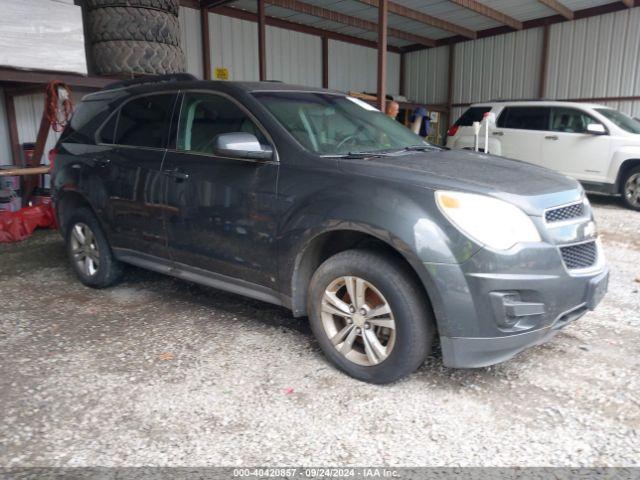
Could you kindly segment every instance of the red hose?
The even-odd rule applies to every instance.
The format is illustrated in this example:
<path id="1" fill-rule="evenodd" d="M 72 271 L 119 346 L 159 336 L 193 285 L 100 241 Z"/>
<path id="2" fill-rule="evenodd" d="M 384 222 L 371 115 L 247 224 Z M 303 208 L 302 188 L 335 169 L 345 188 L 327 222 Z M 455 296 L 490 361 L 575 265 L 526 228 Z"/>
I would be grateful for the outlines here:
<path id="1" fill-rule="evenodd" d="M 71 90 L 64 82 L 58 81 L 52 81 L 47 86 L 46 90 L 45 113 L 52 129 L 56 132 L 62 132 L 70 120 L 73 112 L 73 104 L 71 98 Z M 59 89 L 64 89 L 67 93 L 66 98 L 61 101 L 59 97 Z"/>

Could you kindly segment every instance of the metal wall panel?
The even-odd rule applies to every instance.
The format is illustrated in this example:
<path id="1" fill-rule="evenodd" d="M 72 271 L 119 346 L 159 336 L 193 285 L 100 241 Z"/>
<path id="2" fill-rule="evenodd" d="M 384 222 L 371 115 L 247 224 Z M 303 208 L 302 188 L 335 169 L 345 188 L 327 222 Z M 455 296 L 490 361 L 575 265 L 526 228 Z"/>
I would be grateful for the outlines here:
<path id="1" fill-rule="evenodd" d="M 351 90 L 373 92 L 377 92 L 377 50 L 362 46 L 329 39 L 329 87 L 336 90 L 347 91 Z M 387 58 L 387 92 L 394 95 L 399 93 L 399 80 L 400 54 L 389 52 Z"/>
<path id="2" fill-rule="evenodd" d="M 449 56 L 449 47 L 445 46 L 405 54 L 405 96 L 409 99 L 413 101 L 435 104 L 444 104 L 447 102 L 449 69 L 448 70 Z"/>
<path id="3" fill-rule="evenodd" d="M 536 98 L 538 94 L 543 37 L 543 29 L 537 28 L 456 44 L 455 49 L 455 58 L 453 96 L 453 103 L 470 103 L 495 99 L 513 99 Z"/>
<path id="4" fill-rule="evenodd" d="M 227 68 L 229 72 L 229 80 L 255 81 L 259 80 L 258 49 L 258 38 L 257 25 L 255 22 L 209 13 L 209 30 L 211 50 L 211 68 Z"/>
<path id="5" fill-rule="evenodd" d="M 0 87 L 0 165 L 10 165 L 12 162 L 12 157 L 8 122 L 6 112 L 4 92 Z"/>
<path id="6" fill-rule="evenodd" d="M 630 96 L 640 96 L 640 13 L 640 7 L 600 16 L 553 25 L 550 32 L 549 59 L 545 97 L 561 99 L 590 98 Z"/>
<path id="7" fill-rule="evenodd" d="M 202 41 L 200 11 L 196 9 L 184 7 L 180 7 L 179 17 L 181 32 L 181 46 L 185 54 L 186 62 L 187 72 L 193 74 L 199 78 L 203 78 Z"/>
<path id="8" fill-rule="evenodd" d="M 318 87 L 322 87 L 322 51 L 321 38 L 317 36 L 274 27 L 267 27 L 266 36 L 267 78 L 271 80 L 280 80 L 287 83 Z"/>

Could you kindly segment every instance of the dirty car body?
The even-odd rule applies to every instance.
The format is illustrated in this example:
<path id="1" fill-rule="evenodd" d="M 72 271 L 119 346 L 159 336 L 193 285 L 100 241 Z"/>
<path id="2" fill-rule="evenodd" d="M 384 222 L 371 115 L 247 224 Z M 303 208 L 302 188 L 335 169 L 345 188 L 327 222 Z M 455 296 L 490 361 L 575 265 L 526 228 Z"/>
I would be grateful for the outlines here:
<path id="1" fill-rule="evenodd" d="M 428 308 L 420 321 L 431 322 L 439 337 L 445 366 L 464 368 L 487 366 L 510 358 L 527 347 L 546 341 L 558 330 L 596 306 L 607 290 L 608 273 L 588 200 L 577 181 L 547 169 L 479 153 L 443 149 L 421 142 L 399 148 L 394 139 L 384 137 L 385 149 L 354 151 L 361 131 L 340 138 L 333 115 L 350 99 L 341 93 L 275 83 L 157 81 L 114 87 L 87 97 L 58 144 L 53 177 L 53 196 L 63 234 L 76 208 L 88 208 L 96 217 L 115 259 L 290 308 L 295 316 L 314 316 L 311 289 L 322 264 L 347 249 L 380 252 L 385 260 L 401 264 L 407 278 L 417 286 Z M 217 146 L 202 152 L 190 151 L 198 126 L 216 122 L 193 106 L 211 97 L 234 106 L 251 125 L 239 122 L 234 138 L 260 144 L 260 152 L 237 153 L 218 135 L 210 140 Z M 118 132 L 130 119 L 125 114 L 126 105 L 163 94 L 163 106 L 143 121 L 154 122 L 161 133 L 150 147 L 132 136 L 131 145 L 118 143 Z M 499 237 L 485 243 L 482 223 L 486 216 L 487 228 L 500 229 L 511 222 L 529 233 L 521 240 L 515 230 L 513 246 Z M 358 379 L 385 382 L 370 372 L 384 357 L 374 356 L 370 368 L 351 372 L 348 365 L 337 365 Z M 361 334 L 367 328 L 364 316 L 347 313 L 347 324 L 355 321 Z M 382 114 L 354 101 L 355 107 L 366 110 L 374 127 Z M 370 283 L 380 299 L 395 294 Z M 285 108 L 286 101 L 293 106 L 315 102 L 316 108 Z M 183 133 L 184 122 L 191 122 L 193 133 Z M 397 343 L 404 328 L 397 323 Z M 386 331 L 387 351 L 393 342 Z M 363 334 L 363 352 L 370 353 Z"/>

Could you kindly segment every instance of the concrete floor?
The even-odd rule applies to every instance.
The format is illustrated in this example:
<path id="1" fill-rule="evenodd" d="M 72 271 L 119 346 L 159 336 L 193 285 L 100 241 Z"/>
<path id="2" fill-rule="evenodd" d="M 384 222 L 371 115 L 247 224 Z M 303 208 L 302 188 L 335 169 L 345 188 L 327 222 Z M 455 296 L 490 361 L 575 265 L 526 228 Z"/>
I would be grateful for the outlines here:
<path id="1" fill-rule="evenodd" d="M 330 367 L 321 354 L 305 321 L 293 320 L 287 310 L 132 268 L 121 285 L 107 290 L 91 290 L 76 281 L 67 263 L 62 242 L 55 232 L 39 232 L 26 242 L 0 248 L 0 466 L 269 465 L 370 465 L 625 466 L 640 465 L 640 277 L 640 214 L 623 209 L 615 199 L 592 198 L 612 273 L 609 295 L 597 310 L 566 328 L 549 343 L 527 351 L 506 364 L 477 370 L 452 370 L 443 367 L 437 351 L 415 375 L 394 385 L 382 387 L 356 382 Z"/>

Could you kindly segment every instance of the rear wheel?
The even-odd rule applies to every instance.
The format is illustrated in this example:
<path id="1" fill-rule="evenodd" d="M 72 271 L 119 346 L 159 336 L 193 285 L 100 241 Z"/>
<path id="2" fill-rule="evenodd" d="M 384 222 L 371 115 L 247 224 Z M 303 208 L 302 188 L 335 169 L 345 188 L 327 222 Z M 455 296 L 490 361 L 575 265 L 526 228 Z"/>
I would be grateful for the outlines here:
<path id="1" fill-rule="evenodd" d="M 363 250 L 351 250 L 336 255 L 324 262 L 315 273 L 311 281 L 308 308 L 312 330 L 325 354 L 331 362 L 354 378 L 374 383 L 389 383 L 413 372 L 423 363 L 431 348 L 434 332 L 432 315 L 424 293 L 408 271 L 396 259 L 376 252 Z"/>
<path id="2" fill-rule="evenodd" d="M 81 208 L 72 215 L 66 224 L 67 228 L 65 236 L 68 254 L 72 267 L 83 284 L 95 288 L 103 288 L 114 284 L 121 278 L 123 271 L 123 265 L 115 259 L 104 234 L 97 220 L 92 212 L 85 208 Z"/>
<path id="3" fill-rule="evenodd" d="M 621 193 L 626 206 L 629 208 L 640 211 L 640 167 L 636 167 L 629 170 L 622 179 L 622 191 Z"/>

